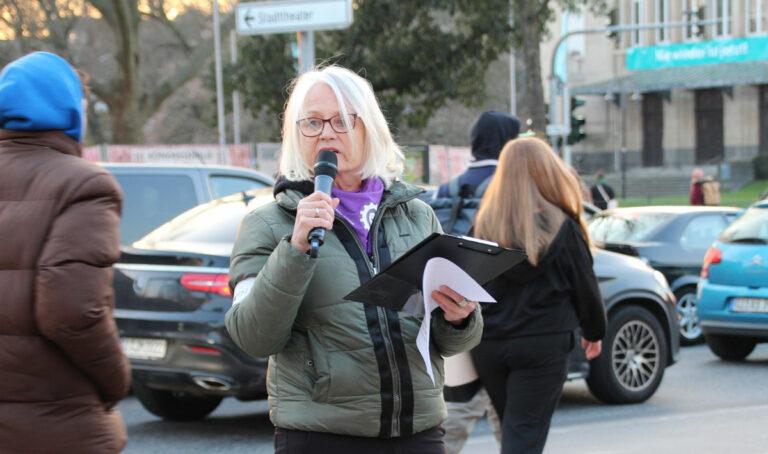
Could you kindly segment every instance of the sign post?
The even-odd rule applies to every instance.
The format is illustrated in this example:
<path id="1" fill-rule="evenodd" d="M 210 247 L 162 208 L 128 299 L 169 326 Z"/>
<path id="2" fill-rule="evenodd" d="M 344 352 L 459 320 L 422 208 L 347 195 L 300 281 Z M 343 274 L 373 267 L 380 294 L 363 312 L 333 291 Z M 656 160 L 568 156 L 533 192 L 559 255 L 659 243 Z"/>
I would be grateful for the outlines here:
<path id="1" fill-rule="evenodd" d="M 296 32 L 299 49 L 299 72 L 306 72 L 314 66 L 314 31 L 321 30 L 343 29 L 349 27 L 352 22 L 352 0 L 285 0 L 281 1 L 253 2 L 239 4 L 236 11 L 236 29 L 239 34 L 250 35 Z"/>

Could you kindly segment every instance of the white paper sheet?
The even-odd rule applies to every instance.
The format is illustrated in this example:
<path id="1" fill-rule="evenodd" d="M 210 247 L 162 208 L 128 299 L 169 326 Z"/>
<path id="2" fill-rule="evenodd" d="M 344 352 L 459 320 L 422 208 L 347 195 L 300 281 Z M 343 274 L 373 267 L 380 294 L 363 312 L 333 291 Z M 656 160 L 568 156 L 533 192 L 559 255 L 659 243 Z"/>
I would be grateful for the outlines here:
<path id="1" fill-rule="evenodd" d="M 432 300 L 431 293 L 442 285 L 446 285 L 469 300 L 483 302 L 497 302 L 491 295 L 486 292 L 478 283 L 459 267 L 449 260 L 439 257 L 434 257 L 427 262 L 423 275 L 423 285 L 424 317 L 416 341 L 418 349 L 425 363 L 427 372 L 434 384 L 434 376 L 431 364 L 429 346 L 431 323 L 431 312 L 439 306 Z"/>

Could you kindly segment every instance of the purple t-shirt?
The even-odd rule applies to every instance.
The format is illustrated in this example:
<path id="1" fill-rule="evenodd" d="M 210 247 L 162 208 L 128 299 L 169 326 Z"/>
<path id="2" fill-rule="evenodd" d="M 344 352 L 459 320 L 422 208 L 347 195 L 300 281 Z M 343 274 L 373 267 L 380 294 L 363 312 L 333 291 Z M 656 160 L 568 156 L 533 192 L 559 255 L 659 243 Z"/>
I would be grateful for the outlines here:
<path id="1" fill-rule="evenodd" d="M 367 254 L 371 254 L 372 248 L 369 242 L 369 233 L 372 223 L 381 200 L 384 189 L 384 185 L 381 179 L 374 177 L 363 181 L 361 188 L 355 192 L 349 192 L 341 190 L 336 187 L 332 188 L 332 196 L 339 198 L 340 202 L 336 210 L 353 228 L 358 237 L 365 248 Z"/>

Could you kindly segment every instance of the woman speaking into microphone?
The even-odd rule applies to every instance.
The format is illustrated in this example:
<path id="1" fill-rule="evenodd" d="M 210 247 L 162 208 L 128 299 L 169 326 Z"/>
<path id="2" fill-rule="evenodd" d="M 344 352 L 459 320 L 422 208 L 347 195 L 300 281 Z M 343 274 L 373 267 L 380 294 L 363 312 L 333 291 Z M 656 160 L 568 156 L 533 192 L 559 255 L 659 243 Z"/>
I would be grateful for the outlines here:
<path id="1" fill-rule="evenodd" d="M 431 295 L 440 308 L 432 313 L 431 358 L 436 380 L 430 379 L 415 343 L 422 316 L 342 299 L 349 293 L 440 227 L 432 209 L 416 198 L 421 190 L 400 181 L 404 157 L 393 139 L 369 82 L 354 73 L 335 65 L 301 74 L 294 83 L 285 109 L 279 176 L 274 189 L 275 201 L 253 211 L 243 221 L 231 256 L 230 283 L 234 290 L 234 302 L 225 319 L 230 336 L 244 351 L 254 356 L 270 356 L 267 381 L 271 421 L 275 426 L 274 440 L 276 453 L 331 452 L 395 452 L 444 453 L 440 424 L 446 414 L 442 393 L 442 357 L 471 349 L 480 341 L 483 321 L 477 305 L 445 286 Z M 314 166 L 320 151 L 335 153 L 337 170 L 330 195 L 314 189 Z M 316 258 L 311 257 L 308 236 L 315 227 L 327 230 Z"/>

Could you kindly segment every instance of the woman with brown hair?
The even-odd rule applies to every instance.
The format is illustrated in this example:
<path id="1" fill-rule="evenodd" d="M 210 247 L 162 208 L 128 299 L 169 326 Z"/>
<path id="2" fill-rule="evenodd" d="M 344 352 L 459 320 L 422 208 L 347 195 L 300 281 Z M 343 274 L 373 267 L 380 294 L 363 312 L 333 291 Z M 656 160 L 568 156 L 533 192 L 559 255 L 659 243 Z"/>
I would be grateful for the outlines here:
<path id="1" fill-rule="evenodd" d="M 496 242 L 505 247 L 521 249 L 528 255 L 527 261 L 502 275 L 489 284 L 488 289 L 499 303 L 483 306 L 485 325 L 481 344 L 472 352 L 477 371 L 502 421 L 502 453 L 539 453 L 543 451 L 552 415 L 559 399 L 566 376 L 568 355 L 575 345 L 574 330 L 581 327 L 587 359 L 599 356 L 606 325 L 605 313 L 593 268 L 587 230 L 580 216 L 582 209 L 581 194 L 577 180 L 561 159 L 540 139 L 527 137 L 510 141 L 501 153 L 499 165 L 480 206 L 474 231 L 476 237 Z"/>

